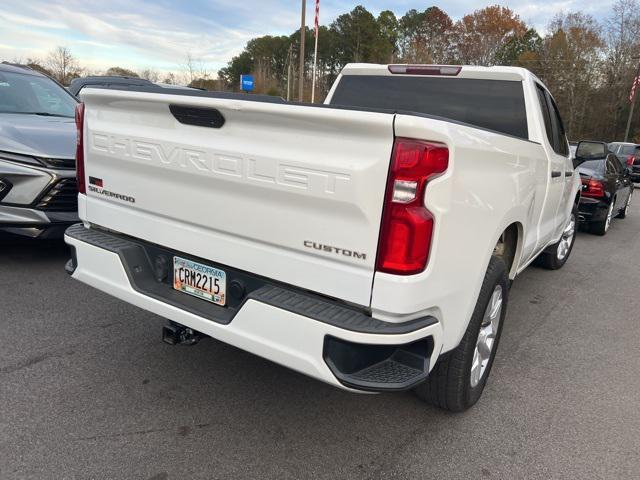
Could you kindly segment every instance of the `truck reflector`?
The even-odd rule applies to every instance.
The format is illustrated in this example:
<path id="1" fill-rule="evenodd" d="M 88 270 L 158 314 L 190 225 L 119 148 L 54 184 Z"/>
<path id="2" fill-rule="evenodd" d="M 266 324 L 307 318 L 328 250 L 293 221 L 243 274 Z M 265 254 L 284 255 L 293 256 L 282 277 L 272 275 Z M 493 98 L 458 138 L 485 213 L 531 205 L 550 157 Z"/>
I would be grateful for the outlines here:
<path id="1" fill-rule="evenodd" d="M 445 172 L 448 167 L 449 150 L 445 144 L 405 138 L 396 138 L 394 146 L 386 192 L 378 250 L 377 271 L 401 275 L 408 275 L 420 272 L 427 266 L 434 224 L 433 216 L 425 206 L 425 193 L 427 182 Z"/>
<path id="2" fill-rule="evenodd" d="M 84 165 L 83 135 L 84 115 L 84 110 L 85 106 L 83 102 L 76 105 L 75 116 L 75 120 L 77 133 L 76 150 L 76 173 L 78 192 L 81 194 L 86 194 L 85 172 Z"/>

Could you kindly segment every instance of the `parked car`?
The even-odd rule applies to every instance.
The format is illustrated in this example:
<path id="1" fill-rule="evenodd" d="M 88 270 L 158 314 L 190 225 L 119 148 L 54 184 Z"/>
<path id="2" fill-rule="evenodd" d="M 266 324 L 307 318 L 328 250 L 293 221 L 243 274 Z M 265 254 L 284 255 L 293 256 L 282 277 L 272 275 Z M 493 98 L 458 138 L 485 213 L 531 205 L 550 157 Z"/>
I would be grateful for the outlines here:
<path id="1" fill-rule="evenodd" d="M 355 64 L 344 67 L 323 106 L 287 103 L 270 97 L 212 92 L 166 93 L 146 87 L 87 89 L 80 94 L 85 105 L 78 106 L 80 211 L 84 223 L 68 228 L 65 238 L 74 253 L 66 268 L 73 278 L 169 319 L 163 338 L 170 344 L 194 343 L 201 334 L 214 337 L 338 387 L 353 391 L 395 391 L 415 388 L 420 397 L 452 412 L 467 409 L 478 400 L 489 376 L 505 317 L 510 281 L 537 257 L 550 269 L 561 268 L 569 258 L 574 242 L 580 181 L 571 161 L 566 135 L 555 102 L 540 80 L 526 69 L 511 67 L 376 65 Z"/>
<path id="2" fill-rule="evenodd" d="M 95 87 L 101 87 L 118 86 L 123 88 L 128 87 L 140 87 L 140 86 L 153 88 L 154 87 L 161 89 L 200 90 L 200 89 L 177 85 L 172 85 L 159 83 L 155 83 L 143 78 L 128 76 L 103 76 L 97 75 L 77 78 L 72 81 L 68 89 L 73 95 L 78 96 L 83 89 L 88 86 Z"/>
<path id="3" fill-rule="evenodd" d="M 609 150 L 616 155 L 616 156 L 621 163 L 628 166 L 632 166 L 634 161 L 640 154 L 640 144 L 638 144 L 627 142 L 613 142 L 609 144 Z"/>
<path id="4" fill-rule="evenodd" d="M 27 67 L 0 63 L 0 230 L 35 237 L 62 237 L 67 226 L 78 221 L 77 210 L 77 190 L 75 168 L 75 156 L 76 140 L 74 117 L 77 100 L 59 84 L 50 78 Z"/>
<path id="5" fill-rule="evenodd" d="M 591 232 L 600 235 L 605 235 L 609 229 L 613 218 L 625 218 L 629 210 L 633 192 L 633 184 L 626 166 L 621 164 L 616 155 L 610 152 L 604 142 L 580 142 L 575 157 L 583 162 L 577 167 L 580 174 L 582 186 L 578 219 L 585 224 Z"/>
<path id="6" fill-rule="evenodd" d="M 623 163 L 628 170 L 632 181 L 635 182 L 640 182 L 640 144 L 628 143 L 619 143 L 615 144 L 609 144 L 611 149 L 611 145 L 615 145 L 615 151 L 619 152 L 616 155 L 619 160 Z"/>
<path id="7" fill-rule="evenodd" d="M 69 91 L 77 97 L 83 88 L 89 86 L 96 86 L 103 87 L 112 85 L 127 86 L 153 86 L 152 82 L 146 79 L 129 76 L 106 76 L 96 75 L 94 76 L 81 77 L 73 80 L 69 86 Z"/>
<path id="8" fill-rule="evenodd" d="M 631 163 L 630 177 L 633 182 L 640 182 L 640 145 L 637 145 L 635 149 L 633 154 L 628 159 L 628 163 Z"/>

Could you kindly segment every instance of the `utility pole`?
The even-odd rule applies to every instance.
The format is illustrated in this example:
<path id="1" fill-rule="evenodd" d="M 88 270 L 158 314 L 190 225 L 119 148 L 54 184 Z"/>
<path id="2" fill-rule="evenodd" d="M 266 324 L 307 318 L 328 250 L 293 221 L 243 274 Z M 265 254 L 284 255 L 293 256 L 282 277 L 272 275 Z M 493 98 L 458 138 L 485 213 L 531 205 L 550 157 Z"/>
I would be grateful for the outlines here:
<path id="1" fill-rule="evenodd" d="M 634 111 L 635 103 L 636 103 L 637 91 L 640 87 L 637 82 L 640 77 L 640 60 L 638 66 L 635 77 L 634 76 L 633 82 L 634 94 L 632 98 L 630 98 L 631 104 L 627 124 L 625 132 L 624 142 L 628 142 L 630 131 L 631 124 Z M 632 57 L 635 59 L 640 59 L 640 57 Z"/>
<path id="2" fill-rule="evenodd" d="M 302 0 L 301 11 L 300 46 L 299 86 L 298 99 L 301 103 L 303 100 L 304 76 L 304 59 L 306 24 L 306 0 Z"/>

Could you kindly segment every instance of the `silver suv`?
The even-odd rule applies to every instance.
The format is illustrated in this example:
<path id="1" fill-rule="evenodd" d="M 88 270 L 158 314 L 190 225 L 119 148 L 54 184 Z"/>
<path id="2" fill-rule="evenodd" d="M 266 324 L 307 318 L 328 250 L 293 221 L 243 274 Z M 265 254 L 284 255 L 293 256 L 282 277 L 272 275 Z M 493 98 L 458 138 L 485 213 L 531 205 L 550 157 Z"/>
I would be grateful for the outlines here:
<path id="1" fill-rule="evenodd" d="M 39 238 L 61 236 L 66 226 L 77 221 L 77 188 L 75 176 L 75 158 L 76 133 L 74 117 L 77 100 L 59 84 L 50 78 L 27 67 L 0 63 L 0 230 Z"/>

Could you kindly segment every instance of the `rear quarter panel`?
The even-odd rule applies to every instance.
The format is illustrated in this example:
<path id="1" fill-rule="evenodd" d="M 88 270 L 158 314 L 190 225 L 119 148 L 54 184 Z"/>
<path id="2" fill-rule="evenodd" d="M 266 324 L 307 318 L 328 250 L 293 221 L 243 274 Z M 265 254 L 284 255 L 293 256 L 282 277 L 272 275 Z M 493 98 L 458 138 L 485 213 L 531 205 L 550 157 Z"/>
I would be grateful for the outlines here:
<path id="1" fill-rule="evenodd" d="M 426 313 L 434 315 L 442 322 L 444 331 L 444 351 L 452 349 L 459 343 L 473 310 L 491 254 L 502 232 L 511 224 L 516 224 L 520 233 L 516 258 L 509 276 L 514 277 L 519 264 L 526 262 L 537 248 L 537 225 L 545 198 L 548 166 L 542 146 L 536 143 L 462 125 L 420 117 L 398 115 L 395 124 L 396 136 L 425 139 L 445 143 L 449 148 L 449 168 L 444 175 L 428 183 L 425 204 L 435 217 L 435 228 L 428 265 L 425 271 L 417 275 L 402 277 L 378 272 L 375 276 L 371 307 L 377 317 L 393 319 L 399 315 L 418 316 Z"/>

